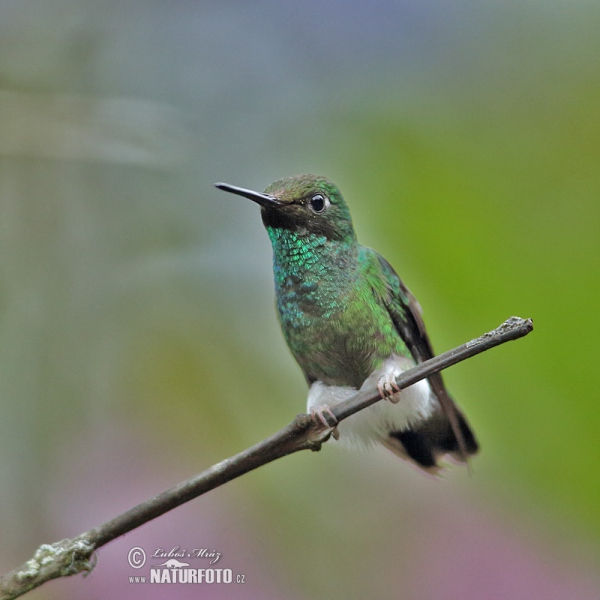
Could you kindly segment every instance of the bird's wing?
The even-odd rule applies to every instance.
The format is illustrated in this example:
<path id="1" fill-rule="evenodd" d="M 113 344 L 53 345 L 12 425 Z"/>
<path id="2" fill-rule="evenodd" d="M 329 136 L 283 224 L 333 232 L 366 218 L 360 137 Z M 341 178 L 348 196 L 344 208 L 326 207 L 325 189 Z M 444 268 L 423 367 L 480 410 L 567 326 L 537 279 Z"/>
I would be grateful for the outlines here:
<path id="1" fill-rule="evenodd" d="M 373 250 L 369 250 L 378 261 L 388 291 L 382 297 L 384 304 L 397 330 L 418 364 L 435 356 L 422 318 L 420 304 L 399 277 L 387 260 Z M 466 444 L 461 425 L 464 419 L 446 389 L 441 374 L 438 372 L 428 378 L 433 391 L 449 421 L 458 445 L 461 458 L 466 461 L 469 454 L 471 443 Z"/>
<path id="2" fill-rule="evenodd" d="M 386 284 L 387 293 L 381 297 L 395 326 L 417 363 L 423 362 L 434 356 L 433 350 L 422 317 L 422 309 L 415 297 L 402 281 L 388 261 L 376 252 L 371 250 L 378 262 Z"/>

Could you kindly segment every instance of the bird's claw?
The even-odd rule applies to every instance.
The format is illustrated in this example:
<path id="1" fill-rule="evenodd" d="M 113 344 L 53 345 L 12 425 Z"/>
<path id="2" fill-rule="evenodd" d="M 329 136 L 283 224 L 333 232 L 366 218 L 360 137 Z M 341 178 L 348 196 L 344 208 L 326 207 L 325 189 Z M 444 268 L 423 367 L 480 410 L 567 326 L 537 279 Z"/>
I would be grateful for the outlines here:
<path id="1" fill-rule="evenodd" d="M 339 433 L 337 427 L 338 421 L 328 405 L 323 405 L 321 406 L 315 407 L 310 410 L 311 417 L 316 425 L 321 424 L 328 428 L 332 428 L 332 435 L 336 441 L 339 437 Z"/>
<path id="2" fill-rule="evenodd" d="M 378 380 L 377 388 L 382 398 L 386 399 L 395 404 L 395 403 L 399 402 L 400 398 L 398 394 L 402 389 L 397 385 L 395 378 L 392 374 L 387 374 L 382 377 Z"/>

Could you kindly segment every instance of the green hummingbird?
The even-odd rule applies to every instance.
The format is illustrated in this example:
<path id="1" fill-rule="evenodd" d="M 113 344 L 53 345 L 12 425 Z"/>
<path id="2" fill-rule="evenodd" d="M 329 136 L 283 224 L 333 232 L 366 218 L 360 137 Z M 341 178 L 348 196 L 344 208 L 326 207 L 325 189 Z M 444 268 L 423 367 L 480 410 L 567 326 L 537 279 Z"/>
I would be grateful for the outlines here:
<path id="1" fill-rule="evenodd" d="M 434 356 L 425 328 L 419 304 L 388 262 L 375 251 L 358 243 L 348 207 L 338 187 L 323 176 L 301 175 L 274 182 L 261 193 L 222 183 L 215 184 L 219 189 L 248 198 L 260 205 L 263 222 L 272 244 L 276 302 L 283 335 L 309 386 L 307 410 L 317 419 L 330 426 L 326 414 L 333 417 L 330 407 L 354 395 L 358 390 L 376 386 L 382 396 L 392 402 L 379 402 L 341 422 L 338 427 L 340 441 L 352 445 L 368 446 L 379 443 L 428 472 L 437 473 L 441 467 L 439 460 L 448 454 L 462 463 L 478 450 L 478 444 L 468 423 L 448 393 L 439 372 L 399 392 L 394 380 L 401 372 Z"/>

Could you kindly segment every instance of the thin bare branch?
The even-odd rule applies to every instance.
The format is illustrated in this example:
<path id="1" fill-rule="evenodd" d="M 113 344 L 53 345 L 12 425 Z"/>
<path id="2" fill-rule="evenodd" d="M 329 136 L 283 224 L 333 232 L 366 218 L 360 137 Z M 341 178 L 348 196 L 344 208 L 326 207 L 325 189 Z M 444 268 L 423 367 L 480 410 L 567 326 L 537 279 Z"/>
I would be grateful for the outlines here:
<path id="1" fill-rule="evenodd" d="M 0 578 L 0 600 L 9 600 L 18 597 L 52 579 L 91 571 L 95 563 L 95 551 L 112 540 L 191 500 L 241 475 L 284 456 L 306 449 L 317 451 L 330 436 L 332 430 L 314 422 L 309 415 L 300 414 L 289 425 L 257 444 L 219 463 L 153 498 L 142 503 L 113 519 L 75 538 L 40 546 L 32 558 L 18 568 Z M 439 371 L 498 345 L 524 336 L 533 330 L 533 320 L 511 317 L 496 329 L 454 349 L 437 356 L 402 373 L 396 380 L 398 387 L 403 389 Z M 374 388 L 359 393 L 332 408 L 333 413 L 339 422 L 380 400 L 380 393 Z"/>

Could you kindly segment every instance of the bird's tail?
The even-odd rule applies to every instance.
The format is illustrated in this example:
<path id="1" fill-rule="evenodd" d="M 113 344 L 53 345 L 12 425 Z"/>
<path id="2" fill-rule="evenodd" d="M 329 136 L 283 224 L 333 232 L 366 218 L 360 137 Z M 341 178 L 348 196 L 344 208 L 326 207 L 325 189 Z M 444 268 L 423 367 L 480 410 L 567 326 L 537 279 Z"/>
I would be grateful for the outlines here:
<path id="1" fill-rule="evenodd" d="M 466 419 L 459 409 L 454 405 L 454 413 L 459 434 L 462 438 L 461 443 L 457 438 L 454 428 L 447 414 L 441 409 L 436 411 L 428 418 L 403 431 L 392 431 L 382 441 L 385 446 L 396 454 L 405 459 L 409 459 L 422 469 L 431 473 L 438 473 L 441 467 L 438 461 L 445 455 L 449 455 L 456 460 L 462 462 L 467 462 L 469 456 L 475 454 L 478 450 L 478 444 L 473 432 Z"/>

